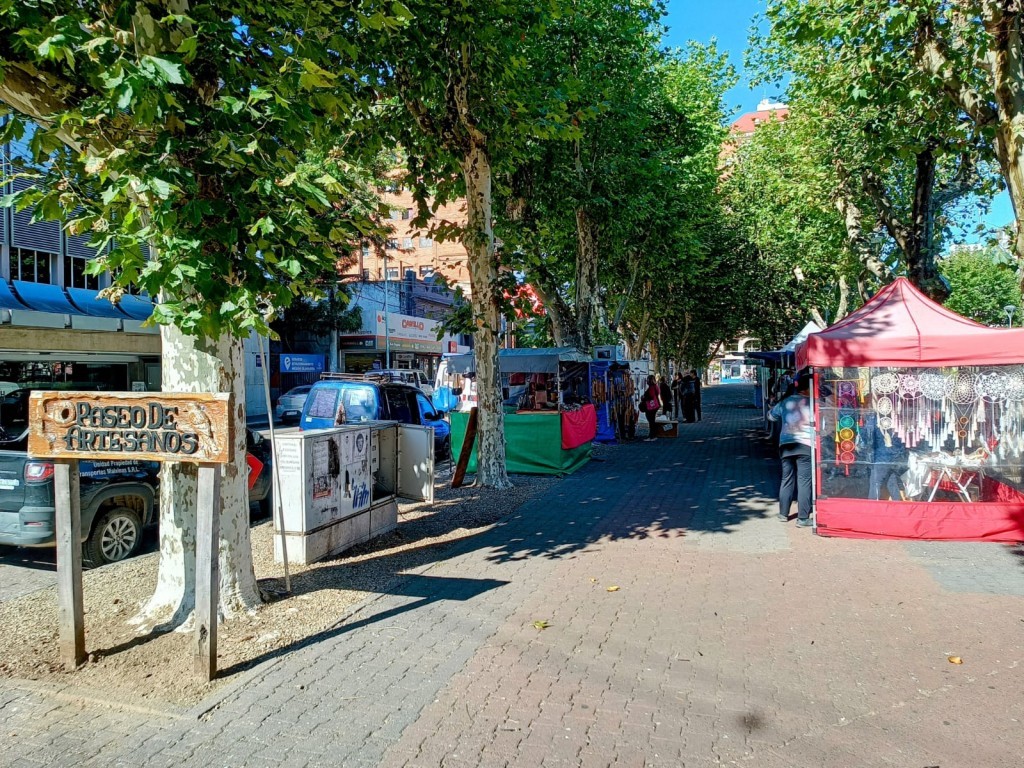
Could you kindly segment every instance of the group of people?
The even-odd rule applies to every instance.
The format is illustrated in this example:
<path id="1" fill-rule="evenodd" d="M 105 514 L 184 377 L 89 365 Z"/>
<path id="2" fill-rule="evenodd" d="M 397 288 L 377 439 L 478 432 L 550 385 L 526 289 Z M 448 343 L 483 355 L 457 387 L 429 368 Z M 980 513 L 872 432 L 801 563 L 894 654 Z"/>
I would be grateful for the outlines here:
<path id="1" fill-rule="evenodd" d="M 702 417 L 701 404 L 701 381 L 696 369 L 691 369 L 685 373 L 676 372 L 670 384 L 664 375 L 656 378 L 653 374 L 647 377 L 647 387 L 642 396 L 640 406 L 646 417 L 653 437 L 655 422 L 659 411 L 671 418 L 688 423 L 700 421 Z"/>

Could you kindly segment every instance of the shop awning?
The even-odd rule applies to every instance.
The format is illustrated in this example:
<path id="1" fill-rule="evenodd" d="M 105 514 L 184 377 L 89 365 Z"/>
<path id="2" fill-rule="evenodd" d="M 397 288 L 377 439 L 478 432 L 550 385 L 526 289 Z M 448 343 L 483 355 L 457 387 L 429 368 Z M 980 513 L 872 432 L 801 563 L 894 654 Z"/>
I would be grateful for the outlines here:
<path id="1" fill-rule="evenodd" d="M 24 310 L 28 308 L 15 297 L 10 287 L 6 281 L 0 279 L 0 309 L 17 310 Z"/>
<path id="2" fill-rule="evenodd" d="M 145 298 L 129 294 L 124 294 L 121 299 L 118 306 L 120 310 L 133 319 L 140 321 L 148 320 L 153 311 L 154 303 Z"/>
<path id="3" fill-rule="evenodd" d="M 73 305 L 83 314 L 88 316 L 121 319 L 125 319 L 126 315 L 107 299 L 99 298 L 97 292 L 92 290 L 76 288 L 67 288 L 67 293 Z"/>
<path id="4" fill-rule="evenodd" d="M 13 286 L 21 300 L 30 310 L 62 314 L 82 314 L 77 308 L 73 306 L 60 286 L 55 285 L 22 281 L 12 281 Z"/>

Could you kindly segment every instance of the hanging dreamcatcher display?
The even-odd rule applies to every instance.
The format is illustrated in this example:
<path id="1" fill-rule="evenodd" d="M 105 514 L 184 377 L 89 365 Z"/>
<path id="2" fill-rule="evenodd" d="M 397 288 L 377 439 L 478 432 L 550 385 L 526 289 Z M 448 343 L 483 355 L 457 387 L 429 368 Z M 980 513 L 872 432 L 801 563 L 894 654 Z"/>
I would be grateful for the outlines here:
<path id="1" fill-rule="evenodd" d="M 909 370 L 897 371 L 877 369 L 869 383 L 878 426 L 889 446 L 895 434 L 909 449 L 925 443 L 934 451 L 951 442 L 963 453 L 978 446 L 985 450 L 995 450 L 1001 458 L 1021 456 L 1024 446 L 1024 366 L 1008 366 L 1003 368 L 978 371 L 969 368 Z"/>
<path id="2" fill-rule="evenodd" d="M 844 472 L 849 476 L 850 466 L 857 461 L 857 447 L 861 424 L 860 415 L 861 393 L 860 380 L 841 379 L 835 382 L 835 391 L 837 411 L 835 433 L 836 450 L 835 459 L 836 464 L 842 467 Z"/>

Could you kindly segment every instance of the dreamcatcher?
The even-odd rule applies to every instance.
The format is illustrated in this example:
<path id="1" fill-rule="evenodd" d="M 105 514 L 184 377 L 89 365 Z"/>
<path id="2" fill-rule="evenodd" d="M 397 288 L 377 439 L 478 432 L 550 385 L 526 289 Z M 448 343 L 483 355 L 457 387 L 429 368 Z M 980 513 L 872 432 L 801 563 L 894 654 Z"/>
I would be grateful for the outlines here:
<path id="1" fill-rule="evenodd" d="M 860 402 L 860 395 L 859 380 L 840 380 L 835 383 L 835 389 L 837 412 L 835 441 L 836 445 L 836 464 L 842 467 L 845 473 L 849 475 L 850 466 L 857 461 L 857 445 L 861 425 L 858 416 L 858 409 Z"/>

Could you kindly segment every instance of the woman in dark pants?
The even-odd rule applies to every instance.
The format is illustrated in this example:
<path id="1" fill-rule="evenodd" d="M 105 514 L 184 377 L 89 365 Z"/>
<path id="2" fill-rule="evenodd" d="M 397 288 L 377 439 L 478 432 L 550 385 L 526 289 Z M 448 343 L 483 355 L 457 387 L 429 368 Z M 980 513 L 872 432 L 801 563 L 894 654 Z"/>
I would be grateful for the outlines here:
<path id="1" fill-rule="evenodd" d="M 647 379 L 647 386 L 641 397 L 640 408 L 645 413 L 649 426 L 649 439 L 653 439 L 655 435 L 655 424 L 657 413 L 661 406 L 660 399 L 660 392 L 654 375 L 649 375 Z"/>
<path id="2" fill-rule="evenodd" d="M 770 420 L 782 422 L 779 447 L 782 470 L 782 478 L 779 494 L 779 521 L 788 522 L 791 504 L 796 496 L 798 511 L 797 525 L 802 527 L 811 526 L 811 449 L 813 438 L 813 423 L 809 399 L 810 373 L 797 378 L 795 393 L 774 406 L 769 415 Z"/>

